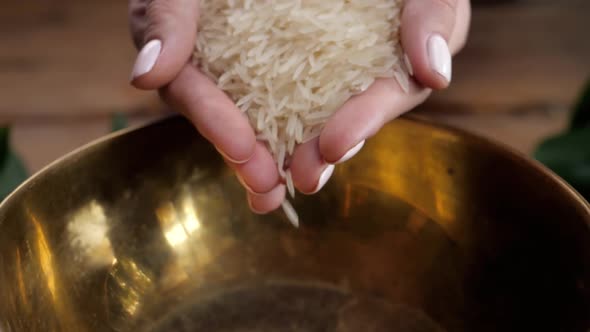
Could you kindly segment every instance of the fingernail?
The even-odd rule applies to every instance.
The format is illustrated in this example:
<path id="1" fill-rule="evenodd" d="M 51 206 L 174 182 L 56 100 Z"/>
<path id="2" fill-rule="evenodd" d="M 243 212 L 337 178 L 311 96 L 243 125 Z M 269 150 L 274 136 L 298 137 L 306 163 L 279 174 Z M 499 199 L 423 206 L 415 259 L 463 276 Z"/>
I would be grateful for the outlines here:
<path id="1" fill-rule="evenodd" d="M 237 177 L 239 183 L 249 192 L 253 194 L 257 194 L 251 188 L 243 179 L 240 175 L 236 173 L 236 177 Z"/>
<path id="2" fill-rule="evenodd" d="M 345 153 L 344 156 L 334 163 L 337 164 L 344 163 L 352 158 L 361 150 L 365 143 L 365 140 L 362 141 L 352 148 Z"/>
<path id="3" fill-rule="evenodd" d="M 162 45 L 161 40 L 152 40 L 145 45 L 139 53 L 138 55 L 132 71 L 131 80 L 133 80 L 151 71 L 156 63 L 161 51 Z"/>
<path id="4" fill-rule="evenodd" d="M 251 211 L 256 214 L 260 215 L 264 215 L 265 213 L 256 209 L 253 205 L 253 203 L 249 194 L 247 197 L 248 204 Z"/>
<path id="5" fill-rule="evenodd" d="M 428 41 L 427 49 L 431 68 L 444 78 L 447 82 L 451 82 L 452 70 L 452 61 L 451 56 L 447 42 L 441 36 L 436 34 L 431 36 Z"/>
<path id="6" fill-rule="evenodd" d="M 264 195 L 269 193 L 277 187 L 271 189 L 271 190 L 264 192 L 258 192 L 252 189 L 244 180 L 238 173 L 236 173 L 236 177 L 238 181 L 247 191 L 248 192 L 253 195 L 258 196 Z"/>
<path id="7" fill-rule="evenodd" d="M 215 148 L 222 156 L 224 158 L 228 161 L 235 164 L 244 164 L 250 160 L 251 159 L 248 159 L 240 161 L 239 160 L 235 160 L 231 158 L 224 152 L 222 150 L 215 146 Z"/>
<path id="8" fill-rule="evenodd" d="M 333 174 L 335 167 L 334 165 L 330 165 L 325 168 L 325 169 L 320 176 L 318 183 L 315 189 L 312 193 L 313 194 L 317 193 L 318 192 L 323 188 Z"/>

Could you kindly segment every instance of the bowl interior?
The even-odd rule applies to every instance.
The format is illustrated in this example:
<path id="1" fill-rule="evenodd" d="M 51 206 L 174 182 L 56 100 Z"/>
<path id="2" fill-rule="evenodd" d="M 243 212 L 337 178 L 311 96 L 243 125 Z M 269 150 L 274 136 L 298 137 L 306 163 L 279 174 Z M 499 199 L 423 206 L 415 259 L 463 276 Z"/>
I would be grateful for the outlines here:
<path id="1" fill-rule="evenodd" d="M 249 212 L 243 190 L 212 147 L 182 118 L 175 117 L 107 138 L 74 153 L 41 172 L 13 194 L 0 208 L 0 327 L 4 332 L 29 331 L 400 331 L 587 331 L 590 327 L 590 210 L 587 203 L 561 181 L 532 162 L 479 138 L 410 118 L 395 121 L 370 140 L 356 158 L 338 167 L 324 191 L 312 197 L 298 196 L 294 203 L 303 223 L 299 229 L 292 228 L 280 211 L 261 218 Z"/>

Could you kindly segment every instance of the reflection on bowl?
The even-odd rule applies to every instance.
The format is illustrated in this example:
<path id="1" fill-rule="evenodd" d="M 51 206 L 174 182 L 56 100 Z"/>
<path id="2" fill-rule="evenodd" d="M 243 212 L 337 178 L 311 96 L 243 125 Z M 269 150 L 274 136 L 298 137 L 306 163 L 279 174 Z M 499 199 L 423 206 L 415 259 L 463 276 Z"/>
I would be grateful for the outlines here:
<path id="1" fill-rule="evenodd" d="M 300 230 L 291 227 L 280 211 L 261 218 L 249 212 L 243 190 L 212 147 L 182 118 L 173 117 L 142 128 L 123 132 L 98 141 L 58 161 L 27 182 L 0 206 L 0 326 L 5 332 L 70 331 L 444 331 L 588 331 L 590 327 L 590 209 L 587 202 L 562 181 L 538 165 L 478 137 L 411 118 L 394 121 L 373 138 L 356 158 L 338 167 L 327 187 L 315 197 L 298 196 L 295 205 L 303 221 Z"/>

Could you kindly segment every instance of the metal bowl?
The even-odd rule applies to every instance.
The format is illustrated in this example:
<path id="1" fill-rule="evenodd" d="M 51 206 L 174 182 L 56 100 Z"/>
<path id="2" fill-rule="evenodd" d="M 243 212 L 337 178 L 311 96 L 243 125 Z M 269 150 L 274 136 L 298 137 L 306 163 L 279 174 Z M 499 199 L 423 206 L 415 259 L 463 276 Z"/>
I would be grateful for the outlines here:
<path id="1" fill-rule="evenodd" d="M 260 217 L 249 212 L 242 188 L 215 151 L 183 118 L 174 117 L 143 127 L 110 136 L 70 154 L 30 179 L 0 206 L 0 329 L 5 332 L 164 331 L 527 331 L 588 331 L 590 324 L 590 206 L 565 183 L 534 162 L 483 139 L 417 119 L 405 118 L 391 123 L 367 143 L 361 154 L 337 169 L 327 187 L 318 195 L 298 198 L 295 203 L 303 225 L 294 229 L 280 212 Z"/>

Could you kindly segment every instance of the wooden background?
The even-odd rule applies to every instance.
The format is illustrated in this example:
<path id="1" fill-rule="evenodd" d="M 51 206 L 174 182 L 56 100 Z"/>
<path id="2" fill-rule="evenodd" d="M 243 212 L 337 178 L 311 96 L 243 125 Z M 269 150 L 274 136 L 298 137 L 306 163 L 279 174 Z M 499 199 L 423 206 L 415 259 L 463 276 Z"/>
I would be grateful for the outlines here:
<path id="1" fill-rule="evenodd" d="M 134 123 L 141 123 L 163 113 L 164 108 L 154 93 L 137 91 L 127 84 L 135 53 L 129 38 L 127 23 L 127 2 L 123 0 L 81 0 L 11 1 L 0 3 L 0 123 L 14 126 L 13 141 L 33 172 L 63 154 L 108 132 L 111 114 L 116 112 L 129 114 Z M 501 5 L 475 6 L 469 42 L 464 50 L 455 60 L 452 86 L 447 90 L 436 94 L 416 112 L 499 140 L 525 153 L 529 153 L 541 138 L 561 130 L 567 122 L 568 110 L 586 80 L 590 78 L 590 10 L 590 0 L 517 0 Z"/>

